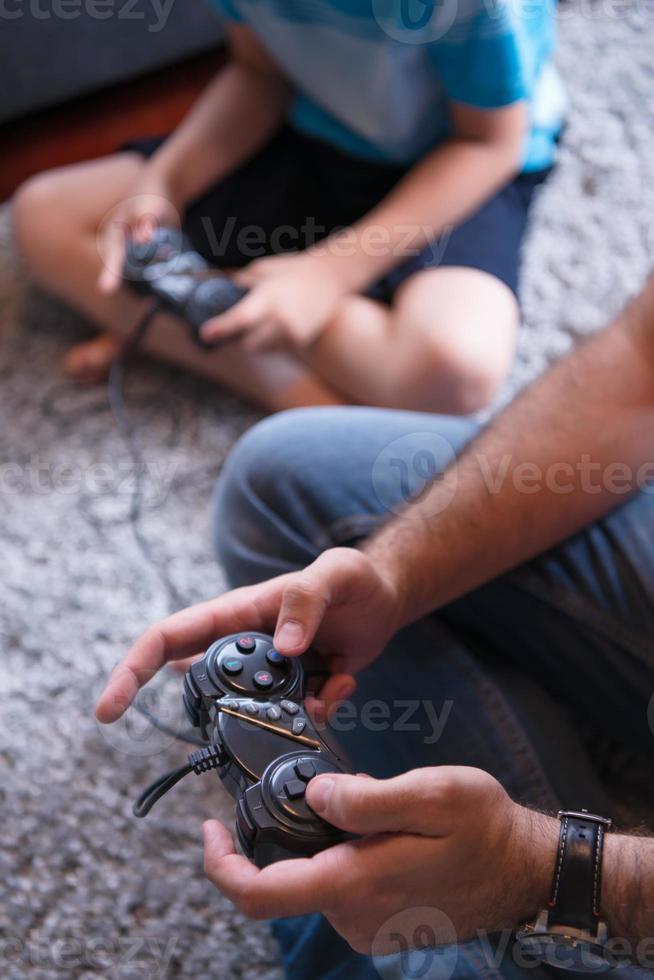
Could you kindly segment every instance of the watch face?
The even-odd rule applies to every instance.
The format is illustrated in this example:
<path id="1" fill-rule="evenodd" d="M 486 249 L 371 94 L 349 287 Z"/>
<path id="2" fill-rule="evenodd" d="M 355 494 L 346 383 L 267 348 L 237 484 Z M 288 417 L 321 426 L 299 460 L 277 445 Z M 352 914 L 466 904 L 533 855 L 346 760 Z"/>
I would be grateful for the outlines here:
<path id="1" fill-rule="evenodd" d="M 604 973 L 613 969 L 616 964 L 609 950 L 600 944 L 559 933 L 535 933 L 527 934 L 523 932 L 518 937 L 519 946 L 523 953 L 550 967 L 581 973 Z"/>

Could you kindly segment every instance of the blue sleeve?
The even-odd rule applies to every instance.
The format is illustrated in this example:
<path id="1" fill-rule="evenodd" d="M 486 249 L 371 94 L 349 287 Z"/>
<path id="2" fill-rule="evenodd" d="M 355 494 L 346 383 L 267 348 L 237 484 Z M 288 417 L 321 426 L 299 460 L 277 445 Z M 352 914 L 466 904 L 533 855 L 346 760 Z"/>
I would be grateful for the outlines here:
<path id="1" fill-rule="evenodd" d="M 497 0 L 492 4 L 482 1 L 468 6 L 463 17 L 455 22 L 442 38 L 432 43 L 431 52 L 448 97 L 452 100 L 484 109 L 499 108 L 531 97 L 535 81 L 544 59 L 552 52 L 554 32 L 551 15 L 547 11 L 548 4 L 532 5 L 527 14 L 520 14 L 513 5 Z"/>
<path id="2" fill-rule="evenodd" d="M 212 7 L 215 7 L 221 17 L 225 20 L 240 23 L 244 23 L 244 18 L 237 8 L 234 0 L 211 0 Z"/>

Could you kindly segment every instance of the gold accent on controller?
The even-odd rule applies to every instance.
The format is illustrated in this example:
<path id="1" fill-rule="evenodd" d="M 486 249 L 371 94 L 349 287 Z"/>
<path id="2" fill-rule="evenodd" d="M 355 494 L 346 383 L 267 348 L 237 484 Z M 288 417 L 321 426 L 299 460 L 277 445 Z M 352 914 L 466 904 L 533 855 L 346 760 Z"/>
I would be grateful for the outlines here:
<path id="1" fill-rule="evenodd" d="M 218 711 L 237 718 L 285 737 L 314 749 L 319 750 L 323 747 L 320 742 L 305 735 L 297 735 L 287 729 L 253 716 L 226 706 L 218 701 L 215 705 Z"/>

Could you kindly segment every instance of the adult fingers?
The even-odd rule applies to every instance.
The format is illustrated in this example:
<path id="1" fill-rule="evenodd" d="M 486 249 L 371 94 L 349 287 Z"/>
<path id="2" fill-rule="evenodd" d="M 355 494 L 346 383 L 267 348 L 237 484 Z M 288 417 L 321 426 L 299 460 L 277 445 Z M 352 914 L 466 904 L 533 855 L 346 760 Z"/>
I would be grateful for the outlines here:
<path id="1" fill-rule="evenodd" d="M 279 862 L 259 870 L 245 858 L 236 854 L 230 832 L 217 821 L 208 821 L 203 827 L 205 846 L 205 872 L 210 881 L 249 918 L 264 919 L 299 915 L 322 911 L 336 904 L 343 888 L 347 888 L 346 874 L 338 872 L 347 868 L 347 855 L 335 853 L 348 845 L 340 845 L 311 858 L 301 858 Z"/>
<path id="2" fill-rule="evenodd" d="M 309 696 L 305 701 L 305 707 L 315 722 L 320 725 L 325 724 L 334 713 L 337 707 L 351 697 L 356 689 L 356 680 L 351 674 L 339 673 L 331 676 L 327 679 L 317 696 Z"/>
<path id="3" fill-rule="evenodd" d="M 112 674 L 96 706 L 96 716 L 102 723 L 110 723 L 121 717 L 138 692 L 167 661 L 186 658 L 203 651 L 214 641 L 222 636 L 245 629 L 269 629 L 274 619 L 276 594 L 283 586 L 284 576 L 259 585 L 229 592 L 218 598 L 183 610 L 152 626 L 142 634 Z"/>
<path id="4" fill-rule="evenodd" d="M 353 549 L 335 548 L 325 552 L 303 571 L 294 574 L 283 589 L 275 636 L 275 645 L 280 652 L 286 655 L 295 655 L 305 652 L 313 640 L 329 607 L 345 601 L 360 584 L 367 567 L 364 557 Z"/>
<path id="5" fill-rule="evenodd" d="M 460 807 L 467 786 L 473 787 L 468 774 L 478 772 L 464 767 L 431 767 L 411 771 L 394 778 L 381 780 L 339 774 L 318 776 L 308 785 L 306 799 L 312 809 L 327 821 L 344 830 L 365 835 L 389 832 L 400 832 L 438 836 L 448 835 L 453 829 L 453 816 Z"/>

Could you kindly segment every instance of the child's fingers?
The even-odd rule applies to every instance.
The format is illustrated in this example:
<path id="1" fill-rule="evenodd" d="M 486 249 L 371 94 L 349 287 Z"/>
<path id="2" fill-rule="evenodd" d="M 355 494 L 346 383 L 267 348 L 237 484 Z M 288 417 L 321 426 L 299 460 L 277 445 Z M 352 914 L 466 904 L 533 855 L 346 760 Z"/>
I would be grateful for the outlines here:
<path id="1" fill-rule="evenodd" d="M 104 270 L 98 280 L 98 287 L 101 293 L 106 294 L 110 294 L 116 291 L 121 279 L 109 270 Z"/>
<path id="2" fill-rule="evenodd" d="M 98 287 L 101 292 L 107 294 L 115 291 L 119 286 L 122 280 L 122 273 L 124 261 L 125 243 L 123 231 L 117 227 L 110 227 L 105 236 L 100 251 L 103 262 L 103 267 L 97 282 Z"/>
<path id="3" fill-rule="evenodd" d="M 210 343 L 233 338 L 262 321 L 266 315 L 266 304 L 264 298 L 254 291 L 247 295 L 224 314 L 209 320 L 203 325 L 200 332 L 203 340 Z"/>
<path id="4" fill-rule="evenodd" d="M 245 350 L 253 352 L 257 351 L 274 349 L 284 346 L 284 342 L 285 334 L 277 321 L 271 319 L 264 322 L 249 331 L 246 335 L 243 341 L 243 346 Z"/>
<path id="5" fill-rule="evenodd" d="M 292 253 L 285 253 L 276 255 L 270 255 L 251 261 L 246 267 L 234 271 L 233 276 L 235 282 L 247 288 L 251 288 L 266 279 L 276 274 L 281 270 L 286 270 Z"/>
<path id="6" fill-rule="evenodd" d="M 260 279 L 260 275 L 258 271 L 255 263 L 251 263 L 251 265 L 243 269 L 236 270 L 232 276 L 233 280 L 239 285 L 249 289 L 255 286 Z"/>

